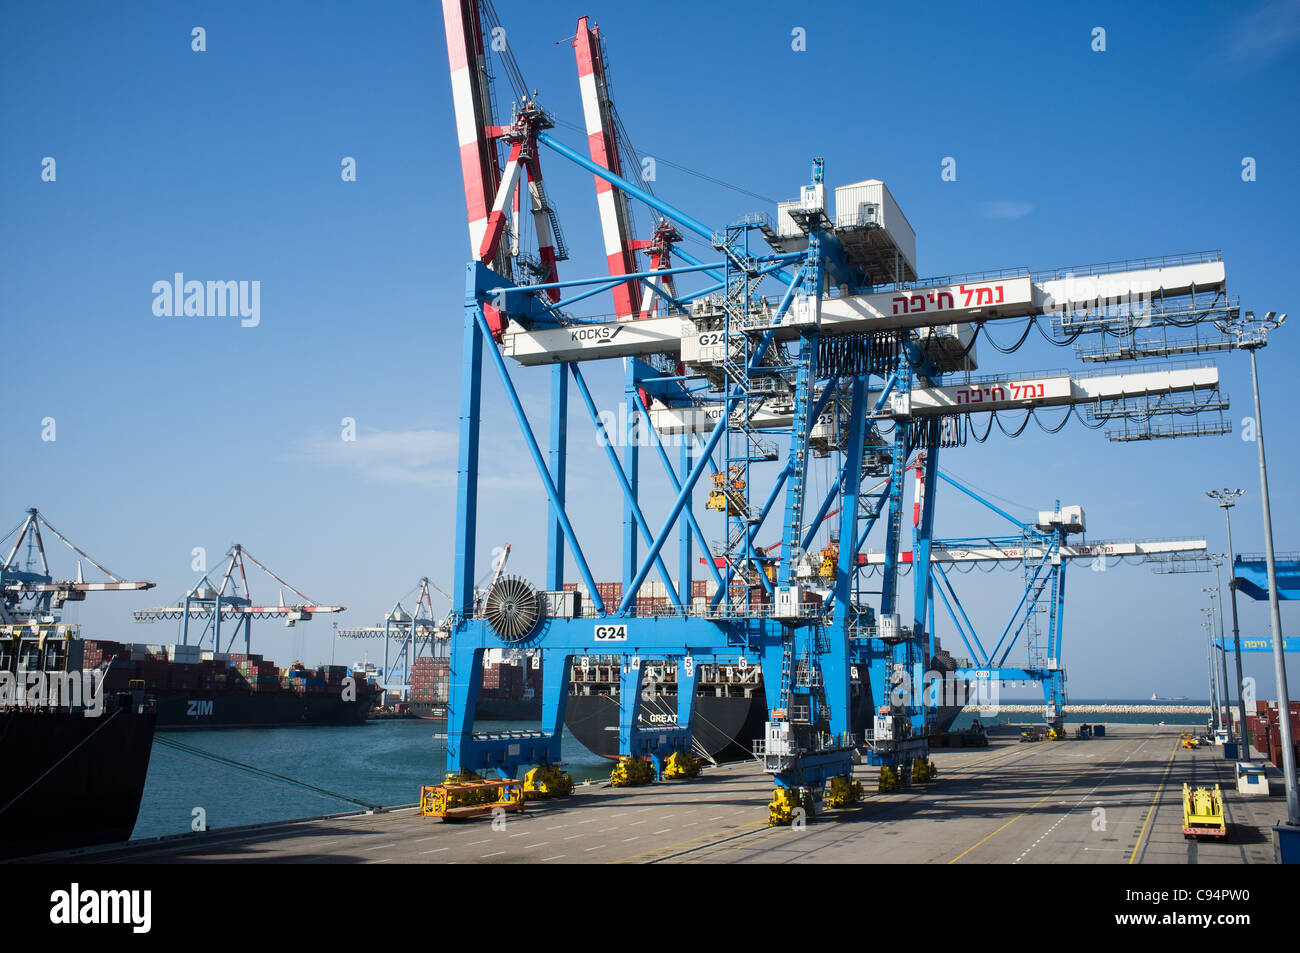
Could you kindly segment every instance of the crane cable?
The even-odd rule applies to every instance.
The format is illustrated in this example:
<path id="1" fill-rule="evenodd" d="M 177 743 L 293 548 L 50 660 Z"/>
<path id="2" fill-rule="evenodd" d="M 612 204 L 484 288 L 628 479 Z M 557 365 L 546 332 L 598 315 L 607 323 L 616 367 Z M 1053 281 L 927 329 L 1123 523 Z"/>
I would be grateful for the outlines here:
<path id="1" fill-rule="evenodd" d="M 331 798 L 355 804 L 375 811 L 382 806 L 354 797 L 342 794 L 281 774 L 230 758 L 160 735 L 155 735 L 155 743 L 174 750 L 210 761 L 219 771 L 222 767 L 242 770 L 255 779 L 270 783 L 293 788 L 318 796 Z"/>

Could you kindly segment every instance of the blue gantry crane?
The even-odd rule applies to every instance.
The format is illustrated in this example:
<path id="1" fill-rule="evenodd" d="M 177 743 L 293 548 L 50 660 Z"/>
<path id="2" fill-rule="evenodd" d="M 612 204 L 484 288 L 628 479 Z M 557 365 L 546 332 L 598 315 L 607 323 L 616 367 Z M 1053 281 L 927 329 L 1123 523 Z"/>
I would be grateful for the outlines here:
<path id="1" fill-rule="evenodd" d="M 670 754 L 690 751 L 696 661 L 762 666 L 768 720 L 753 752 L 775 781 L 774 819 L 817 806 L 824 787 L 863 760 L 909 775 L 912 762 L 927 758 L 925 702 L 897 691 L 900 675 L 930 658 L 939 452 L 988 438 L 993 425 L 1015 437 L 1033 420 L 1056 431 L 1073 415 L 1094 428 L 1116 421 L 1115 440 L 1222 433 L 1226 424 L 1201 418 L 1227 407 L 1212 362 L 1129 364 L 1120 372 L 975 373 L 975 343 L 991 324 L 1025 320 L 1016 348 L 1035 330 L 1062 347 L 1089 333 L 1125 344 L 1086 355 L 1089 360 L 1131 361 L 1136 340 L 1144 357 L 1197 354 L 1222 343 L 1204 335 L 1191 342 L 1150 339 L 1149 328 L 1194 326 L 1236 312 L 1217 251 L 1036 273 L 1022 268 L 921 280 L 916 269 L 915 235 L 884 183 L 871 179 L 830 190 L 819 158 L 796 199 L 716 229 L 658 196 L 628 168 L 598 31 L 584 18 L 574 39 L 589 155 L 556 138 L 557 119 L 525 83 L 489 0 L 444 0 L 443 7 L 472 251 L 465 275 L 447 762 L 450 771 L 515 775 L 523 764 L 557 764 L 573 660 L 598 655 L 619 660 L 619 752 L 662 768 Z M 481 595 L 475 591 L 484 375 L 497 377 L 548 502 L 545 584 L 503 574 Z M 622 508 L 622 591 L 609 600 L 571 518 L 566 483 L 571 386 L 607 458 L 613 496 Z M 542 152 L 583 168 L 595 177 L 609 275 L 560 280 L 557 263 L 568 256 L 540 173 Z M 476 732 L 473 717 L 485 651 L 503 646 L 544 655 L 543 725 L 538 731 Z M 642 724 L 637 715 L 649 660 L 672 661 L 678 673 L 676 726 Z M 550 378 L 548 442 L 541 442 L 510 369 L 546 368 Z M 634 432 L 646 432 L 672 501 L 663 522 L 652 525 L 643 506 L 645 477 Z M 905 473 L 917 465 L 925 495 L 913 519 L 911 594 L 902 588 Z M 621 393 L 602 406 L 583 371 L 592 361 L 623 361 Z M 861 586 L 870 534 L 881 539 L 879 599 Z M 712 595 L 696 598 L 691 573 L 693 546 L 707 552 Z M 828 533 L 838 541 L 832 582 L 825 586 L 813 552 Z M 633 202 L 652 210 L 655 238 L 637 243 L 628 209 Z M 824 459 L 835 480 L 820 500 L 809 492 L 809 462 Z M 769 517 L 782 523 L 779 555 L 754 546 Z M 515 97 L 508 114 L 499 114 L 492 76 L 505 75 Z M 666 595 L 646 606 L 637 598 L 653 573 Z M 613 297 L 613 313 L 577 314 L 602 293 Z M 685 239 L 704 243 L 708 261 L 676 247 Z M 1064 541 L 1063 528 L 1043 532 L 1057 553 Z M 1065 414 L 1049 427 L 1038 416 L 1049 407 Z M 713 518 L 721 538 L 710 543 L 702 525 Z M 670 565 L 673 533 L 679 538 L 676 577 Z M 526 247 L 530 221 L 538 254 Z"/>

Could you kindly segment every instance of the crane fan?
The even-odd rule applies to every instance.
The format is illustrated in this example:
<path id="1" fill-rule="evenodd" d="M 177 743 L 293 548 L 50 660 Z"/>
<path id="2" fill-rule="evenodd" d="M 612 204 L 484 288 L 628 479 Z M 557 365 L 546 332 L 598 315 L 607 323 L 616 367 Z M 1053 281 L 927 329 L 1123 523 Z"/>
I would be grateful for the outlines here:
<path id="1" fill-rule="evenodd" d="M 484 616 L 501 640 L 508 642 L 517 642 L 526 638 L 534 628 L 541 615 L 540 597 L 538 592 L 525 580 L 517 576 L 504 576 L 490 588 L 484 603 Z"/>

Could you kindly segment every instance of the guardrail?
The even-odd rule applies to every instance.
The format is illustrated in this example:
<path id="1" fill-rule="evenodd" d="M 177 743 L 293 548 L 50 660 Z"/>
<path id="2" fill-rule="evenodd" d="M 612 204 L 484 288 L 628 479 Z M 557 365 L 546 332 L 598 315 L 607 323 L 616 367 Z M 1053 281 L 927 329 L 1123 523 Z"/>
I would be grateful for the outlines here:
<path id="1" fill-rule="evenodd" d="M 1165 360 L 1128 364 L 1121 370 L 1106 367 L 1091 369 L 1069 368 L 1055 368 L 1024 372 L 1001 373 L 972 376 L 967 379 L 947 381 L 941 386 L 960 386 L 1000 382 L 1011 379 L 1018 380 L 1032 380 L 1055 377 L 1068 377 L 1076 379 L 1085 379 L 1176 370 L 1206 369 L 1216 367 L 1215 361 L 1209 359 L 1189 360 L 1178 361 Z M 973 409 L 978 409 L 978 405 L 971 405 Z"/>

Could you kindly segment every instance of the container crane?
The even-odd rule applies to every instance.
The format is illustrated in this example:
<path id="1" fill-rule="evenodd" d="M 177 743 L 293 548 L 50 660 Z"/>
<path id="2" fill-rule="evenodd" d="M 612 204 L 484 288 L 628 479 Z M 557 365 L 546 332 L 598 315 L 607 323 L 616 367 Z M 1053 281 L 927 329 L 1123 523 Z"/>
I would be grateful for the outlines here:
<path id="1" fill-rule="evenodd" d="M 17 537 L 0 567 L 0 623 L 15 624 L 30 622 L 54 623 L 56 613 L 68 602 L 83 602 L 88 591 L 139 591 L 151 589 L 156 584 L 146 581 L 127 581 L 104 567 L 52 526 L 37 508 L 29 508 L 24 519 L 17 529 Z M 51 573 L 41 532 L 42 525 L 81 558 L 108 577 L 108 582 L 88 582 L 84 579 L 82 565 L 79 559 L 75 580 L 56 580 Z M 27 547 L 26 559 L 19 566 L 19 556 L 25 542 Z"/>
<path id="2" fill-rule="evenodd" d="M 367 639 L 382 638 L 384 642 L 384 688 L 386 692 L 396 690 L 400 692 L 403 700 L 409 700 L 411 668 L 417 658 L 424 656 L 432 658 L 445 657 L 447 649 L 447 630 L 437 618 L 432 602 L 432 592 L 437 592 L 445 598 L 451 598 L 425 576 L 416 585 L 416 597 L 412 610 L 408 611 L 400 599 L 378 625 L 338 628 L 337 637 L 349 639 Z M 394 688 L 390 675 L 394 669 L 401 674 L 400 685 Z M 390 649 L 396 647 L 395 656 L 390 664 Z"/>
<path id="3" fill-rule="evenodd" d="M 927 648 L 939 455 L 990 436 L 993 425 L 1014 438 L 1033 420 L 1048 430 L 1038 414 L 1055 406 L 1093 429 L 1118 421 L 1114 441 L 1222 433 L 1224 423 L 1199 419 L 1227 408 L 1211 363 L 1102 374 L 999 374 L 948 382 L 976 370 L 975 342 L 990 326 L 1025 321 L 1016 351 L 1035 327 L 1060 346 L 1120 327 L 1190 326 L 1235 313 L 1218 252 L 1126 261 L 1044 273 L 1025 268 L 925 279 L 916 270 L 915 235 L 882 181 L 871 179 L 830 190 L 819 158 L 796 199 L 723 228 L 713 228 L 611 168 L 618 148 L 596 73 L 604 70 L 593 31 L 580 22 L 577 56 L 590 136 L 587 155 L 558 140 L 534 96 L 514 118 L 514 141 L 544 148 L 608 183 L 612 203 L 636 201 L 712 247 L 718 260 L 639 271 L 619 215 L 604 216 L 608 275 L 572 280 L 524 281 L 505 273 L 486 210 L 506 208 L 500 186 L 476 206 L 466 174 L 472 242 L 466 289 L 447 758 L 449 769 L 514 775 L 520 765 L 558 762 L 571 661 L 593 653 L 621 658 L 619 751 L 661 767 L 669 754 L 690 750 L 695 658 L 764 668 L 769 723 L 754 752 L 774 780 L 773 817 L 788 819 L 797 804 L 815 807 L 825 784 L 850 776 L 858 758 L 903 772 L 927 755 L 924 706 L 872 697 L 870 723 L 860 723 L 850 703 L 850 667 L 865 665 L 876 693 Z M 549 504 L 546 586 L 540 591 L 514 576 L 498 580 L 480 605 L 474 596 L 481 388 L 485 365 L 500 381 Z M 623 588 L 617 604 L 606 604 L 566 508 L 567 381 L 572 378 L 606 454 L 624 515 Z M 621 401 L 634 399 L 665 472 L 673 503 L 657 528 L 646 520 L 634 457 L 615 454 L 582 371 L 584 362 L 627 357 Z M 484 652 L 500 647 L 553 654 L 544 671 L 542 729 L 506 735 L 475 732 L 473 717 Z M 481 24 L 491 5 L 445 0 L 444 11 L 462 155 L 481 155 L 497 134 L 471 105 L 490 101 Z M 678 583 L 689 583 L 689 542 L 704 540 L 692 503 L 705 473 L 724 473 L 723 538 L 716 596 L 702 608 L 681 597 L 661 557 L 674 530 L 683 540 Z M 678 663 L 678 728 L 642 727 L 636 717 L 647 658 Z M 814 599 L 806 578 L 808 535 L 838 502 L 835 583 L 824 601 Z M 506 360 L 518 367 L 552 366 L 550 446 L 540 446 Z M 905 472 L 923 450 L 924 500 L 914 515 L 911 607 L 899 586 Z M 779 510 L 782 541 L 775 582 L 748 578 L 757 536 L 771 513 Z M 884 536 L 879 604 L 865 602 L 856 583 L 868 535 Z M 805 479 L 811 455 L 830 455 L 837 474 L 830 502 L 814 511 Z M 634 307 L 634 283 L 671 278 L 677 282 L 671 305 L 648 316 Z M 663 576 L 669 609 L 649 616 L 637 613 L 637 595 L 651 571 Z M 571 306 L 601 293 L 616 294 L 615 319 L 577 316 Z M 674 418 L 685 436 L 680 469 L 674 470 L 661 443 Z M 1192 351 L 1147 347 L 1147 357 L 1198 354 L 1216 346 L 1207 333 Z M 566 553 L 585 593 L 564 592 Z M 879 492 L 864 492 L 864 478 L 884 478 Z"/>
<path id="4" fill-rule="evenodd" d="M 344 612 L 346 606 L 318 604 L 289 584 L 258 560 L 237 542 L 228 552 L 219 585 L 214 585 L 207 573 L 174 605 L 137 610 L 133 614 L 136 623 L 181 620 L 181 644 L 188 645 L 191 619 L 209 622 L 200 632 L 195 644 L 201 645 L 211 631 L 213 652 L 228 652 L 242 627 L 244 635 L 245 654 L 251 651 L 251 622 L 255 619 L 278 619 L 290 628 L 300 622 L 309 622 L 317 614 Z M 259 605 L 252 601 L 247 576 L 246 561 L 272 578 L 280 587 L 278 605 Z M 225 648 L 221 649 L 221 622 L 232 620 L 236 623 Z M 285 588 L 302 601 L 285 604 Z"/>
<path id="5" fill-rule="evenodd" d="M 1036 522 L 1018 520 L 961 482 L 940 471 L 938 478 L 1016 526 L 1015 534 L 930 541 L 929 562 L 933 570 L 927 597 L 927 630 L 931 639 L 927 657 L 934 657 L 935 609 L 941 604 L 974 662 L 954 672 L 955 681 L 975 684 L 982 690 L 1004 682 L 1035 682 L 1044 692 L 1044 720 L 1059 731 L 1062 727 L 1066 671 L 1063 661 L 1066 570 L 1071 561 L 1086 559 L 1099 566 L 1107 561 L 1151 563 L 1158 573 L 1176 558 L 1187 572 L 1197 558 L 1205 563 L 1206 540 L 1194 538 L 1181 539 L 1070 541 L 1087 529 L 1083 507 L 1056 505 L 1053 510 L 1040 511 Z M 953 570 L 968 572 L 977 565 L 1000 565 L 1021 570 L 1026 589 L 991 650 L 981 641 L 954 586 Z M 1023 634 L 1029 662 L 1022 667 L 1008 666 L 1008 658 Z M 880 572 L 885 565 L 885 554 L 867 551 L 863 560 L 868 576 Z M 923 459 L 914 466 L 917 477 L 916 527 L 924 507 Z M 898 553 L 899 567 L 915 567 L 917 551 Z M 920 669 L 908 674 L 918 691 L 922 684 Z M 1047 634 L 1040 632 L 1038 617 L 1047 613 Z M 902 627 L 901 618 L 890 621 L 891 626 Z"/>

